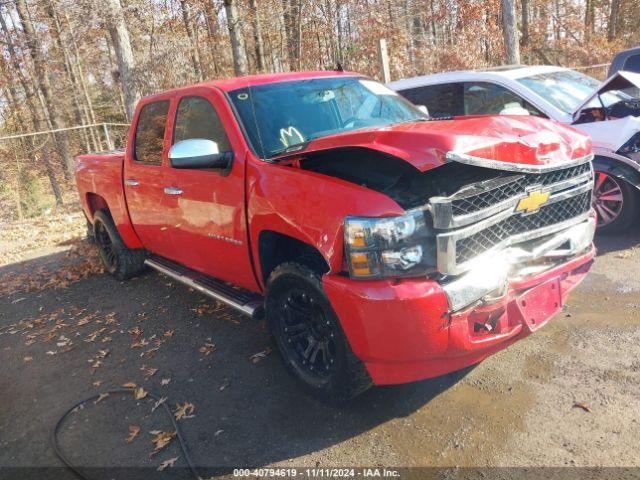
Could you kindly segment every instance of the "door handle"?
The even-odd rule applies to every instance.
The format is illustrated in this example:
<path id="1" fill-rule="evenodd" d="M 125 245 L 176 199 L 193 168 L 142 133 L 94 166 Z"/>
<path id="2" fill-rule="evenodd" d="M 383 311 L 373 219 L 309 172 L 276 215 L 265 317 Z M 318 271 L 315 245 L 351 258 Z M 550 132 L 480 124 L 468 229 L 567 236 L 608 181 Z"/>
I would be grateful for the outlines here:
<path id="1" fill-rule="evenodd" d="M 180 195 L 184 192 L 182 190 L 176 187 L 165 187 L 164 189 L 164 193 L 168 195 Z"/>
<path id="2" fill-rule="evenodd" d="M 126 179 L 125 182 L 125 184 L 129 186 L 133 186 L 134 187 L 139 185 L 139 183 L 137 180 L 133 179 Z"/>

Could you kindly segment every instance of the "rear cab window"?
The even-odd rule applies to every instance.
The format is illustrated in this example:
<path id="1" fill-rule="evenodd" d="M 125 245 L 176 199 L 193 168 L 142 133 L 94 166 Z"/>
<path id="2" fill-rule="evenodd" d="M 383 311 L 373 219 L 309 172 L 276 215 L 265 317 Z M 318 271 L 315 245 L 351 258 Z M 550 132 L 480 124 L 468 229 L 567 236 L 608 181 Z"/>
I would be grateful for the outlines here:
<path id="1" fill-rule="evenodd" d="M 170 100 L 165 100 L 154 102 L 144 105 L 141 110 L 138 119 L 135 135 L 133 156 L 135 161 L 147 165 L 161 165 L 162 161 L 166 123 L 170 105 Z"/>

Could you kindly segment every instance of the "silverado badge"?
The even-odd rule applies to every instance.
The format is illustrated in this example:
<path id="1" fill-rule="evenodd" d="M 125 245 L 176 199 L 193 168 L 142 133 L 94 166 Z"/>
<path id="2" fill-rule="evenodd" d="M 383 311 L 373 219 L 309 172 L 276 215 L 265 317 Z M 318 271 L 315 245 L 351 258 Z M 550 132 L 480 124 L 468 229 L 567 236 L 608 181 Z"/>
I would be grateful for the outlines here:
<path id="1" fill-rule="evenodd" d="M 540 207 L 546 203 L 549 199 L 550 195 L 549 191 L 544 192 L 540 190 L 537 190 L 528 192 L 528 196 L 520 200 L 516 208 L 516 211 L 528 214 L 538 211 Z"/>

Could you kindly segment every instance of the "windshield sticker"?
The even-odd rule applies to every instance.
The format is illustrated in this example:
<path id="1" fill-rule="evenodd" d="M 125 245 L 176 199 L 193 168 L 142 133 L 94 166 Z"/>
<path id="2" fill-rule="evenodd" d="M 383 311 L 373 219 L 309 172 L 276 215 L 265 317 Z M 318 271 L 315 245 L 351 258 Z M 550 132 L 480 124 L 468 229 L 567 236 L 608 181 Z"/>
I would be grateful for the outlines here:
<path id="1" fill-rule="evenodd" d="M 237 98 L 240 100 L 244 100 L 248 99 L 248 94 L 246 93 L 241 93 L 237 95 Z"/>
<path id="2" fill-rule="evenodd" d="M 369 80 L 359 80 L 359 83 L 372 93 L 376 95 L 390 95 L 397 96 L 397 93 L 383 85 L 375 81 Z"/>
<path id="3" fill-rule="evenodd" d="M 289 126 L 288 128 L 284 128 L 280 130 L 280 140 L 284 147 L 286 148 L 292 145 L 295 145 L 304 142 L 304 137 L 294 126 Z"/>

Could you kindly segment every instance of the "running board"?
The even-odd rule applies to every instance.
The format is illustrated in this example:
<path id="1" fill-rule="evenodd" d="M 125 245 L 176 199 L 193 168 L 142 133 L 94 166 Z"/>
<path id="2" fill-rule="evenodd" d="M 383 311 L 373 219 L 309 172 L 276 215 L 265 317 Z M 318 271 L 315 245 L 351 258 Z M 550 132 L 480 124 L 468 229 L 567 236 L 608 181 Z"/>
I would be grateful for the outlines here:
<path id="1" fill-rule="evenodd" d="M 198 291 L 216 300 L 224 303 L 236 310 L 257 319 L 263 315 L 263 297 L 259 295 L 240 288 L 236 287 L 212 277 L 207 276 L 171 261 L 155 255 L 151 255 L 145 260 L 145 264 L 165 275 Z"/>

